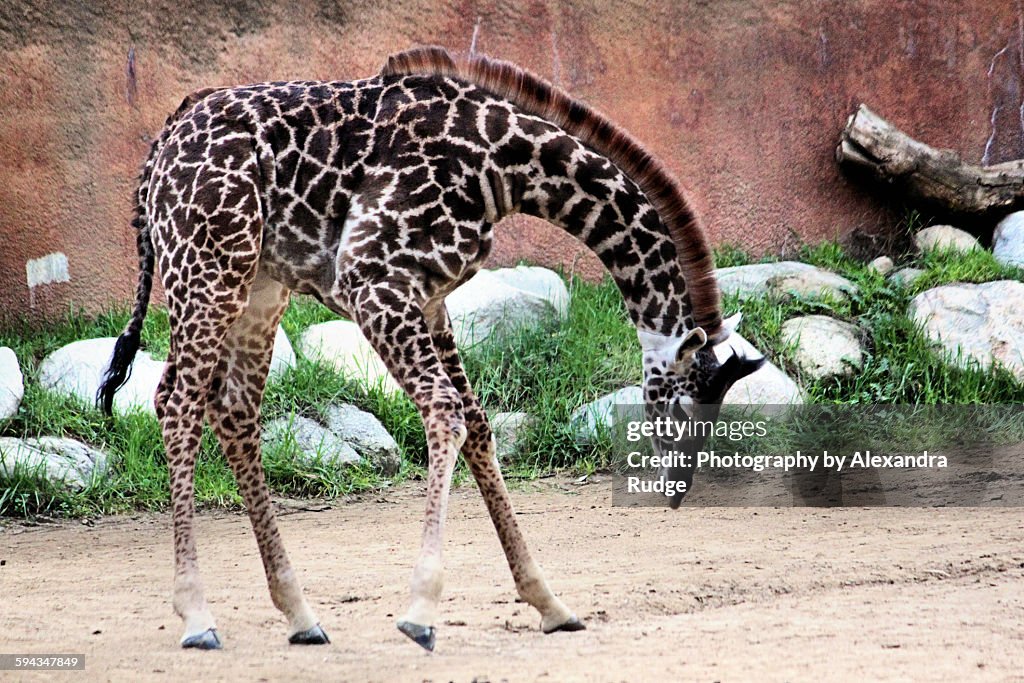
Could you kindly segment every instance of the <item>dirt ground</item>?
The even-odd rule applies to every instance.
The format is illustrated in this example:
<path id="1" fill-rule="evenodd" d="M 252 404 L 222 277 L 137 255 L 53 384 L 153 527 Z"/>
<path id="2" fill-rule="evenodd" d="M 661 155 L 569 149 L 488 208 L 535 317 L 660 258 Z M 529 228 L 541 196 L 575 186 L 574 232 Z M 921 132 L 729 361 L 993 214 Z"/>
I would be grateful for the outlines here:
<path id="1" fill-rule="evenodd" d="M 453 492 L 446 552 L 447 582 L 436 652 L 428 655 L 394 629 L 395 616 L 405 609 L 408 576 L 418 548 L 423 487 L 411 484 L 380 495 L 330 503 L 282 501 L 281 524 L 290 553 L 332 643 L 324 647 L 288 646 L 284 622 L 271 605 L 246 516 L 206 512 L 198 518 L 200 560 L 224 648 L 220 653 L 180 650 L 180 624 L 170 606 L 171 534 L 168 515 L 146 515 L 28 527 L 9 523 L 0 532 L 0 653 L 85 653 L 86 672 L 0 674 L 2 680 L 193 680 L 496 681 L 1024 680 L 1024 515 L 1020 508 L 984 509 L 800 508 L 626 509 L 610 507 L 610 482 L 606 478 L 581 485 L 549 479 L 514 492 L 523 527 L 556 592 L 588 623 L 586 632 L 542 635 L 535 612 L 517 601 L 501 550 L 474 486 L 464 485 Z"/>

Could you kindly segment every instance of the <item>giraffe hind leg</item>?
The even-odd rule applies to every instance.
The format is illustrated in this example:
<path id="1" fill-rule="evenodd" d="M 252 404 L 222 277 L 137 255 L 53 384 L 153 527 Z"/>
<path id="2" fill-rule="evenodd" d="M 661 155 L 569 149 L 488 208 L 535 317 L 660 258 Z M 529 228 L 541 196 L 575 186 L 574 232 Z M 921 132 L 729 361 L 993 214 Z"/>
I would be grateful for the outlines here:
<path id="1" fill-rule="evenodd" d="M 291 565 L 279 532 L 262 464 L 260 438 L 260 408 L 271 358 L 276 329 L 288 301 L 288 290 L 281 284 L 257 274 L 245 311 L 228 332 L 210 391 L 206 414 L 236 479 L 239 490 L 244 499 L 263 562 L 272 602 L 287 617 L 289 641 L 293 644 L 325 644 L 330 642 L 303 594 L 302 588 Z"/>

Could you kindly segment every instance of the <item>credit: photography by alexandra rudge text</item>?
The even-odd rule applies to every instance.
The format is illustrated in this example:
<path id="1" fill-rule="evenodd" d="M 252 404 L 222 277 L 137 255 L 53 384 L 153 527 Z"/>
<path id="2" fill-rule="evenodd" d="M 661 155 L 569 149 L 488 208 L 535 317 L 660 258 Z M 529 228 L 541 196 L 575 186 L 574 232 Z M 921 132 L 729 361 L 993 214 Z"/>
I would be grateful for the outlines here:
<path id="1" fill-rule="evenodd" d="M 667 504 L 694 506 L 821 506 L 968 507 L 1024 505 L 1024 405 L 857 405 L 771 405 L 765 406 L 659 405 L 645 406 L 624 404 L 615 406 L 604 435 L 612 442 L 613 506 L 663 506 Z"/>

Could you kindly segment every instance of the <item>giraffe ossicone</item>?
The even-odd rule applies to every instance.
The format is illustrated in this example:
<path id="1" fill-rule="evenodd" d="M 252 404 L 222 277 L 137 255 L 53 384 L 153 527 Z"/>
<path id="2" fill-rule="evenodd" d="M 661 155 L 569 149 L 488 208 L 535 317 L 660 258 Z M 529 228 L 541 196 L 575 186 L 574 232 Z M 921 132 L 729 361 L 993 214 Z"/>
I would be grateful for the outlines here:
<path id="1" fill-rule="evenodd" d="M 669 340 L 674 353 L 644 347 L 644 393 L 648 402 L 712 403 L 757 364 L 733 355 L 720 362 L 710 347 L 726 338 L 710 247 L 694 214 L 673 176 L 620 127 L 542 79 L 509 63 L 474 55 L 456 58 L 441 48 L 427 47 L 392 55 L 376 76 L 351 82 L 293 81 L 201 90 L 185 98 L 152 146 L 138 188 L 136 216 L 140 269 L 135 310 L 117 345 L 97 399 L 109 411 L 114 392 L 123 384 L 138 346 L 156 264 L 166 293 L 171 332 L 170 353 L 155 401 L 170 469 L 175 554 L 174 607 L 185 623 L 183 646 L 220 647 L 200 577 L 194 532 L 193 473 L 204 419 L 210 423 L 239 484 L 263 560 L 272 602 L 286 616 L 291 643 L 328 643 L 291 566 L 277 527 L 260 459 L 260 408 L 277 326 L 292 292 L 309 294 L 356 323 L 422 413 L 429 454 L 423 539 L 412 577 L 410 607 L 398 626 L 418 644 L 432 649 L 443 578 L 442 546 L 449 490 L 456 458 L 460 451 L 479 485 L 521 597 L 540 612 L 543 632 L 580 630 L 584 625 L 551 590 L 525 542 L 498 466 L 491 429 L 459 358 L 443 299 L 478 270 L 491 251 L 493 223 L 513 212 L 531 214 L 560 226 L 595 252 L 614 277 L 642 339 Z"/>

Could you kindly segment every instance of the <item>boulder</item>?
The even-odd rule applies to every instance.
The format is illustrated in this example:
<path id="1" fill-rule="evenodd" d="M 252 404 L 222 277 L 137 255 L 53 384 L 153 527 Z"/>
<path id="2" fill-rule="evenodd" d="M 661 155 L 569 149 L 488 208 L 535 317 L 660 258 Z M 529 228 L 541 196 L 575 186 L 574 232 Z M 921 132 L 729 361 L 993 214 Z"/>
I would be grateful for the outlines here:
<path id="1" fill-rule="evenodd" d="M 912 267 L 905 267 L 891 273 L 888 277 L 889 281 L 899 286 L 908 287 L 912 285 L 917 279 L 926 274 L 926 270 Z"/>
<path id="2" fill-rule="evenodd" d="M 363 382 L 366 386 L 379 386 L 388 393 L 396 393 L 401 390 L 398 384 L 390 374 L 379 356 L 354 322 L 340 320 L 311 325 L 301 336 L 298 346 L 307 357 L 330 366 L 344 376 Z"/>
<path id="3" fill-rule="evenodd" d="M 854 370 L 863 366 L 863 351 L 856 326 L 824 315 L 809 315 L 789 319 L 782 325 L 781 338 L 784 345 L 794 347 L 793 354 L 794 361 L 803 373 L 814 379 L 840 375 L 851 375 Z"/>
<path id="4" fill-rule="evenodd" d="M 24 395 L 24 383 L 18 360 L 13 350 L 8 347 L 0 347 L 0 421 L 15 416 Z"/>
<path id="5" fill-rule="evenodd" d="M 757 264 L 717 269 L 716 274 L 721 291 L 725 294 L 734 294 L 743 299 L 771 294 L 795 294 L 799 296 L 822 296 L 827 294 L 840 298 L 856 291 L 856 286 L 848 280 L 832 272 L 804 263 L 793 261 Z"/>
<path id="6" fill-rule="evenodd" d="M 645 419 L 645 408 L 642 388 L 638 386 L 629 386 L 603 396 L 580 407 L 574 411 L 569 422 L 575 429 L 577 439 L 582 443 L 591 443 L 603 432 L 608 432 L 618 424 L 623 424 L 628 421 Z"/>
<path id="7" fill-rule="evenodd" d="M 322 464 L 338 467 L 357 464 L 362 461 L 361 457 L 349 444 L 315 421 L 300 415 L 275 419 L 263 426 L 261 439 L 264 449 L 274 450 L 307 466 Z"/>
<path id="8" fill-rule="evenodd" d="M 81 340 L 67 345 L 48 355 L 39 366 L 39 383 L 44 389 L 75 397 L 89 405 L 94 405 L 96 394 L 113 352 L 116 337 Z M 155 414 L 154 396 L 165 366 L 164 362 L 154 360 L 147 352 L 139 351 L 134 360 L 129 380 L 114 396 L 114 410 L 122 414 L 136 409 Z"/>
<path id="9" fill-rule="evenodd" d="M 873 260 L 868 264 L 868 268 L 884 276 L 891 272 L 894 267 L 894 262 L 890 257 L 882 255 Z"/>
<path id="10" fill-rule="evenodd" d="M 800 386 L 780 369 L 770 362 L 766 362 L 758 370 L 737 382 L 730 388 L 723 399 L 723 404 L 732 405 L 750 405 L 761 406 L 803 404 L 805 399 L 804 393 Z M 738 353 L 748 358 L 755 359 L 764 355 L 737 332 L 733 332 L 725 342 L 715 347 L 715 352 L 720 360 L 724 360 L 729 353 Z"/>
<path id="11" fill-rule="evenodd" d="M 489 420 L 496 442 L 496 455 L 500 462 L 509 461 L 519 452 L 529 430 L 536 422 L 536 418 L 528 413 L 524 412 L 500 412 L 490 415 Z"/>
<path id="12" fill-rule="evenodd" d="M 401 456 L 398 444 L 375 415 L 348 404 L 339 404 L 328 407 L 325 414 L 327 429 L 350 446 L 361 456 L 367 460 L 376 468 L 388 476 L 396 474 L 401 467 Z"/>
<path id="13" fill-rule="evenodd" d="M 282 374 L 291 368 L 295 366 L 296 358 L 294 351 L 286 333 L 282 327 L 278 326 L 275 337 L 269 372 L 269 377 L 273 378 Z"/>
<path id="14" fill-rule="evenodd" d="M 1008 215 L 997 224 L 993 236 L 993 255 L 999 263 L 1008 266 L 1024 268 L 1024 211 L 1018 211 Z"/>
<path id="15" fill-rule="evenodd" d="M 529 326 L 541 325 L 554 319 L 563 320 L 568 314 L 569 293 L 562 279 L 556 272 L 540 267 L 520 266 L 494 270 L 482 270 L 447 296 L 446 305 L 452 324 L 457 344 L 461 347 L 468 347 L 486 340 L 497 334 Z"/>
<path id="16" fill-rule="evenodd" d="M 52 483 L 78 489 L 82 489 L 108 474 L 108 459 L 106 454 L 71 438 L 45 437 L 21 439 L 3 436 L 0 440 L 0 475 L 11 477 L 17 473 L 30 474 L 36 473 Z"/>
<path id="17" fill-rule="evenodd" d="M 925 333 L 931 340 L 941 345 L 953 362 L 965 365 L 972 359 L 985 367 L 998 362 L 1024 381 L 1024 306 L 1024 283 L 1007 280 L 975 284 L 956 284 L 937 287 L 921 293 L 910 302 L 909 314 L 914 321 L 922 325 Z"/>
<path id="18" fill-rule="evenodd" d="M 965 252 L 976 249 L 982 249 L 976 238 L 969 233 L 949 225 L 935 225 L 923 229 L 917 232 L 914 237 L 915 246 L 922 252 L 934 250 L 951 250 L 959 252 Z"/>

